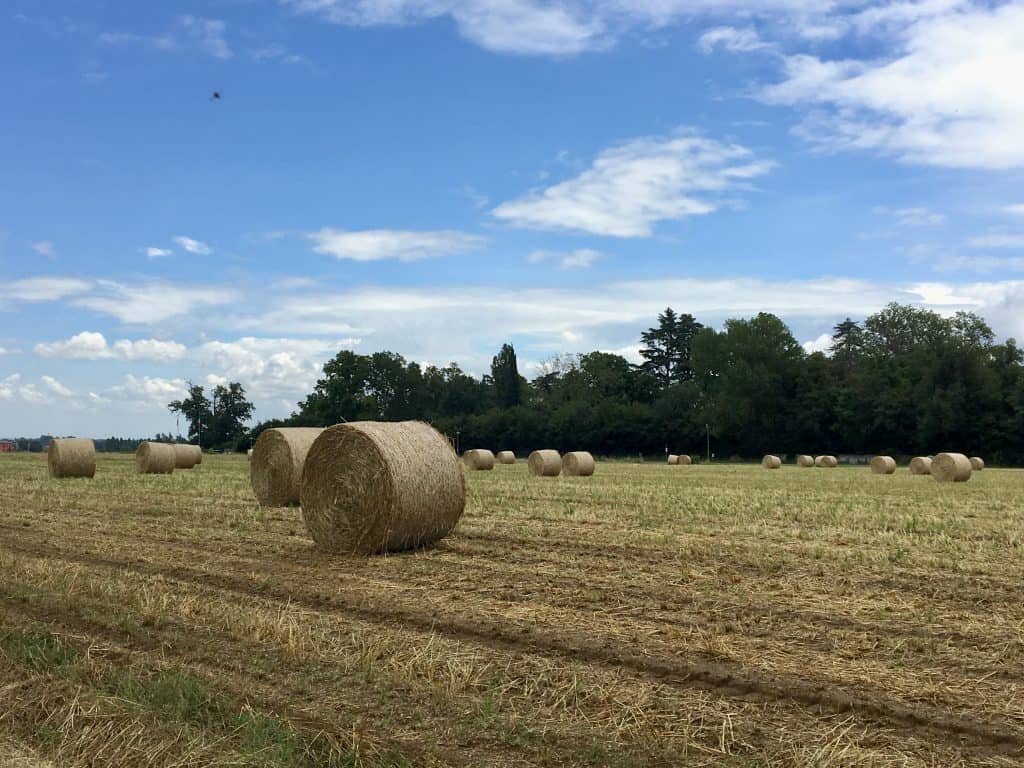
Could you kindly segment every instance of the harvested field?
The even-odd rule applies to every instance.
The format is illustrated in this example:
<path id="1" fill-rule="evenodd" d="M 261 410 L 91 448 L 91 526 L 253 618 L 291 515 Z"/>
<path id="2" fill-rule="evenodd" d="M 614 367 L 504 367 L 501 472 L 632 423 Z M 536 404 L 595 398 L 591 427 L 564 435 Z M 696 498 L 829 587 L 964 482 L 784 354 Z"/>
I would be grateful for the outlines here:
<path id="1" fill-rule="evenodd" d="M 0 456 L 0 764 L 145 766 L 198 765 L 307 766 L 1012 766 L 1024 762 L 1024 558 L 1024 472 L 988 468 L 967 483 L 923 483 L 902 468 L 884 482 L 865 482 L 862 468 L 806 473 L 791 465 L 766 473 L 758 466 L 694 466 L 683 474 L 666 465 L 605 462 L 592 478 L 530 476 L 525 461 L 496 472 L 467 473 L 468 506 L 455 532 L 430 550 L 382 557 L 327 555 L 313 548 L 298 508 L 260 508 L 252 493 L 245 456 L 204 456 L 203 472 L 138 476 L 131 456 L 98 455 L 96 478 L 88 483 L 48 483 L 45 456 Z"/>

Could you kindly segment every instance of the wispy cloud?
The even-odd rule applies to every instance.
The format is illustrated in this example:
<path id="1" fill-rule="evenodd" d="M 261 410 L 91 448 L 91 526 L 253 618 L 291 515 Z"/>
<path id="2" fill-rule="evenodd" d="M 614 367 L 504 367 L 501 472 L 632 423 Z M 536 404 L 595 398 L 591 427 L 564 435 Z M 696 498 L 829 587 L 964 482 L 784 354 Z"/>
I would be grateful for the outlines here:
<path id="1" fill-rule="evenodd" d="M 548 262 L 556 264 L 559 270 L 587 269 L 602 256 L 601 252 L 591 249 L 577 249 L 570 251 L 554 251 L 540 250 L 532 252 L 528 257 L 529 263 L 537 263 Z"/>
<path id="2" fill-rule="evenodd" d="M 86 293 L 94 287 L 94 282 L 76 278 L 54 277 L 35 277 L 11 281 L 0 281 L 0 307 L 7 303 L 16 302 L 35 302 L 58 301 L 69 297 Z"/>
<path id="3" fill-rule="evenodd" d="M 47 258 L 52 259 L 56 258 L 56 251 L 54 245 L 49 241 L 40 241 L 32 244 L 32 250 L 38 254 Z"/>
<path id="4" fill-rule="evenodd" d="M 231 58 L 233 53 L 225 37 L 226 25 L 222 20 L 185 15 L 179 18 L 172 28 L 160 34 L 144 34 L 135 32 L 119 31 L 104 32 L 99 37 L 100 44 L 111 46 L 133 45 L 160 52 L 173 53 L 183 53 L 196 52 L 223 60 Z"/>
<path id="5" fill-rule="evenodd" d="M 213 249 L 204 242 L 185 236 L 176 236 L 173 239 L 176 244 L 188 253 L 199 255 L 209 255 L 213 253 Z M 167 255 L 163 253 L 158 255 Z"/>
<path id="6" fill-rule="evenodd" d="M 773 50 L 773 46 L 762 40 L 755 29 L 749 27 L 743 28 L 738 28 L 730 26 L 723 26 L 710 29 L 703 33 L 698 40 L 698 47 L 704 54 L 711 54 L 718 46 L 728 51 L 736 53 Z"/>
<path id="7" fill-rule="evenodd" d="M 324 228 L 306 235 L 314 244 L 313 250 L 318 253 L 330 255 L 336 258 L 364 262 L 392 259 L 403 261 L 412 261 L 452 254 L 478 248 L 486 241 L 479 236 L 453 230 L 419 231 L 381 229 L 377 230 L 348 231 L 329 228 Z"/>
<path id="8" fill-rule="evenodd" d="M 239 298 L 234 288 L 194 286 L 158 281 L 128 284 L 105 280 L 96 282 L 96 290 L 87 296 L 77 298 L 72 301 L 73 305 L 117 318 L 125 323 L 137 325 L 149 325 L 158 323 L 172 317 L 191 314 L 199 309 L 230 304 Z"/>
<path id="9" fill-rule="evenodd" d="M 755 159 L 751 151 L 737 144 L 726 144 L 690 133 L 682 133 L 668 138 L 647 137 L 635 139 L 602 151 L 587 170 L 575 177 L 544 189 L 535 190 L 520 198 L 500 205 L 492 211 L 493 215 L 517 227 L 550 230 L 573 230 L 598 235 L 625 237 L 649 237 L 656 222 L 712 213 L 723 204 L 726 194 L 742 189 L 753 179 L 769 172 L 774 163 Z"/>
<path id="10" fill-rule="evenodd" d="M 968 240 L 968 244 L 972 247 L 977 248 L 1024 248 L 1024 233 L 991 233 L 973 237 Z"/>
<path id="11" fill-rule="evenodd" d="M 148 258 L 151 259 L 164 257 L 172 255 L 173 251 L 169 249 L 162 248 L 154 246 L 149 246 L 142 250 Z"/>

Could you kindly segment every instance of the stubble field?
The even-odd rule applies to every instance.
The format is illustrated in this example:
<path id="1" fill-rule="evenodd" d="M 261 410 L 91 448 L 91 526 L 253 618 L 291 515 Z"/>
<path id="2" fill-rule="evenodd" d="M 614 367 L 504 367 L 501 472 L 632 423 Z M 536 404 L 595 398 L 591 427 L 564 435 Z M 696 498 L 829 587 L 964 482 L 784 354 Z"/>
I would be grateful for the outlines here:
<path id="1" fill-rule="evenodd" d="M 468 474 L 468 508 L 455 534 L 428 551 L 374 558 L 327 556 L 312 549 L 297 508 L 260 509 L 250 493 L 246 457 L 205 457 L 202 467 L 164 477 L 135 475 L 131 456 L 101 456 L 94 481 L 48 481 L 42 456 L 0 456 L 0 765 L 181 766 L 504 766 L 553 765 L 895 766 L 1020 765 L 1024 759 L 1024 471 L 985 469 L 966 484 L 938 485 L 929 477 L 874 476 L 866 469 L 815 469 L 601 463 L 594 478 L 531 478 L 524 464 Z"/>

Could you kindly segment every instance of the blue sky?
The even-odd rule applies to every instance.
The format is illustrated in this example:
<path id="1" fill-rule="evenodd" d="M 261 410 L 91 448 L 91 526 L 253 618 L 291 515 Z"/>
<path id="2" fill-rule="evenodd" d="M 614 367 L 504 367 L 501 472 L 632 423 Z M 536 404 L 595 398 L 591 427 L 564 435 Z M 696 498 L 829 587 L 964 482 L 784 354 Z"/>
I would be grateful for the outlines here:
<path id="1" fill-rule="evenodd" d="M 8 0 L 0 20 L 0 434 L 147 434 L 175 427 L 165 406 L 186 384 L 241 380 L 264 418 L 287 414 L 314 383 L 322 363 L 339 349 L 393 350 L 426 364 L 454 361 L 479 374 L 503 341 L 514 342 L 525 375 L 556 353 L 610 349 L 635 359 L 638 336 L 667 304 L 712 325 L 767 309 L 780 315 L 809 349 L 818 348 L 833 324 L 847 315 L 860 318 L 892 300 L 984 314 L 1001 337 L 1024 335 L 1024 88 L 1024 3 L 960 1 L 662 0 L 216 0 L 154 3 Z"/>

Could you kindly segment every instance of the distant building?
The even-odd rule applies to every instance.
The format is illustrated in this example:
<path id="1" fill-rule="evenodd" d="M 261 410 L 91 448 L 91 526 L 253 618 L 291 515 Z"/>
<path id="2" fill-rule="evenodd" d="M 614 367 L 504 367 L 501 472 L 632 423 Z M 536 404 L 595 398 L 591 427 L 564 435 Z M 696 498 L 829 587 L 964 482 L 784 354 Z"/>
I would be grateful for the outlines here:
<path id="1" fill-rule="evenodd" d="M 17 442 L 10 440 L 0 440 L 0 453 L 4 453 L 13 452 L 17 451 Z"/>

